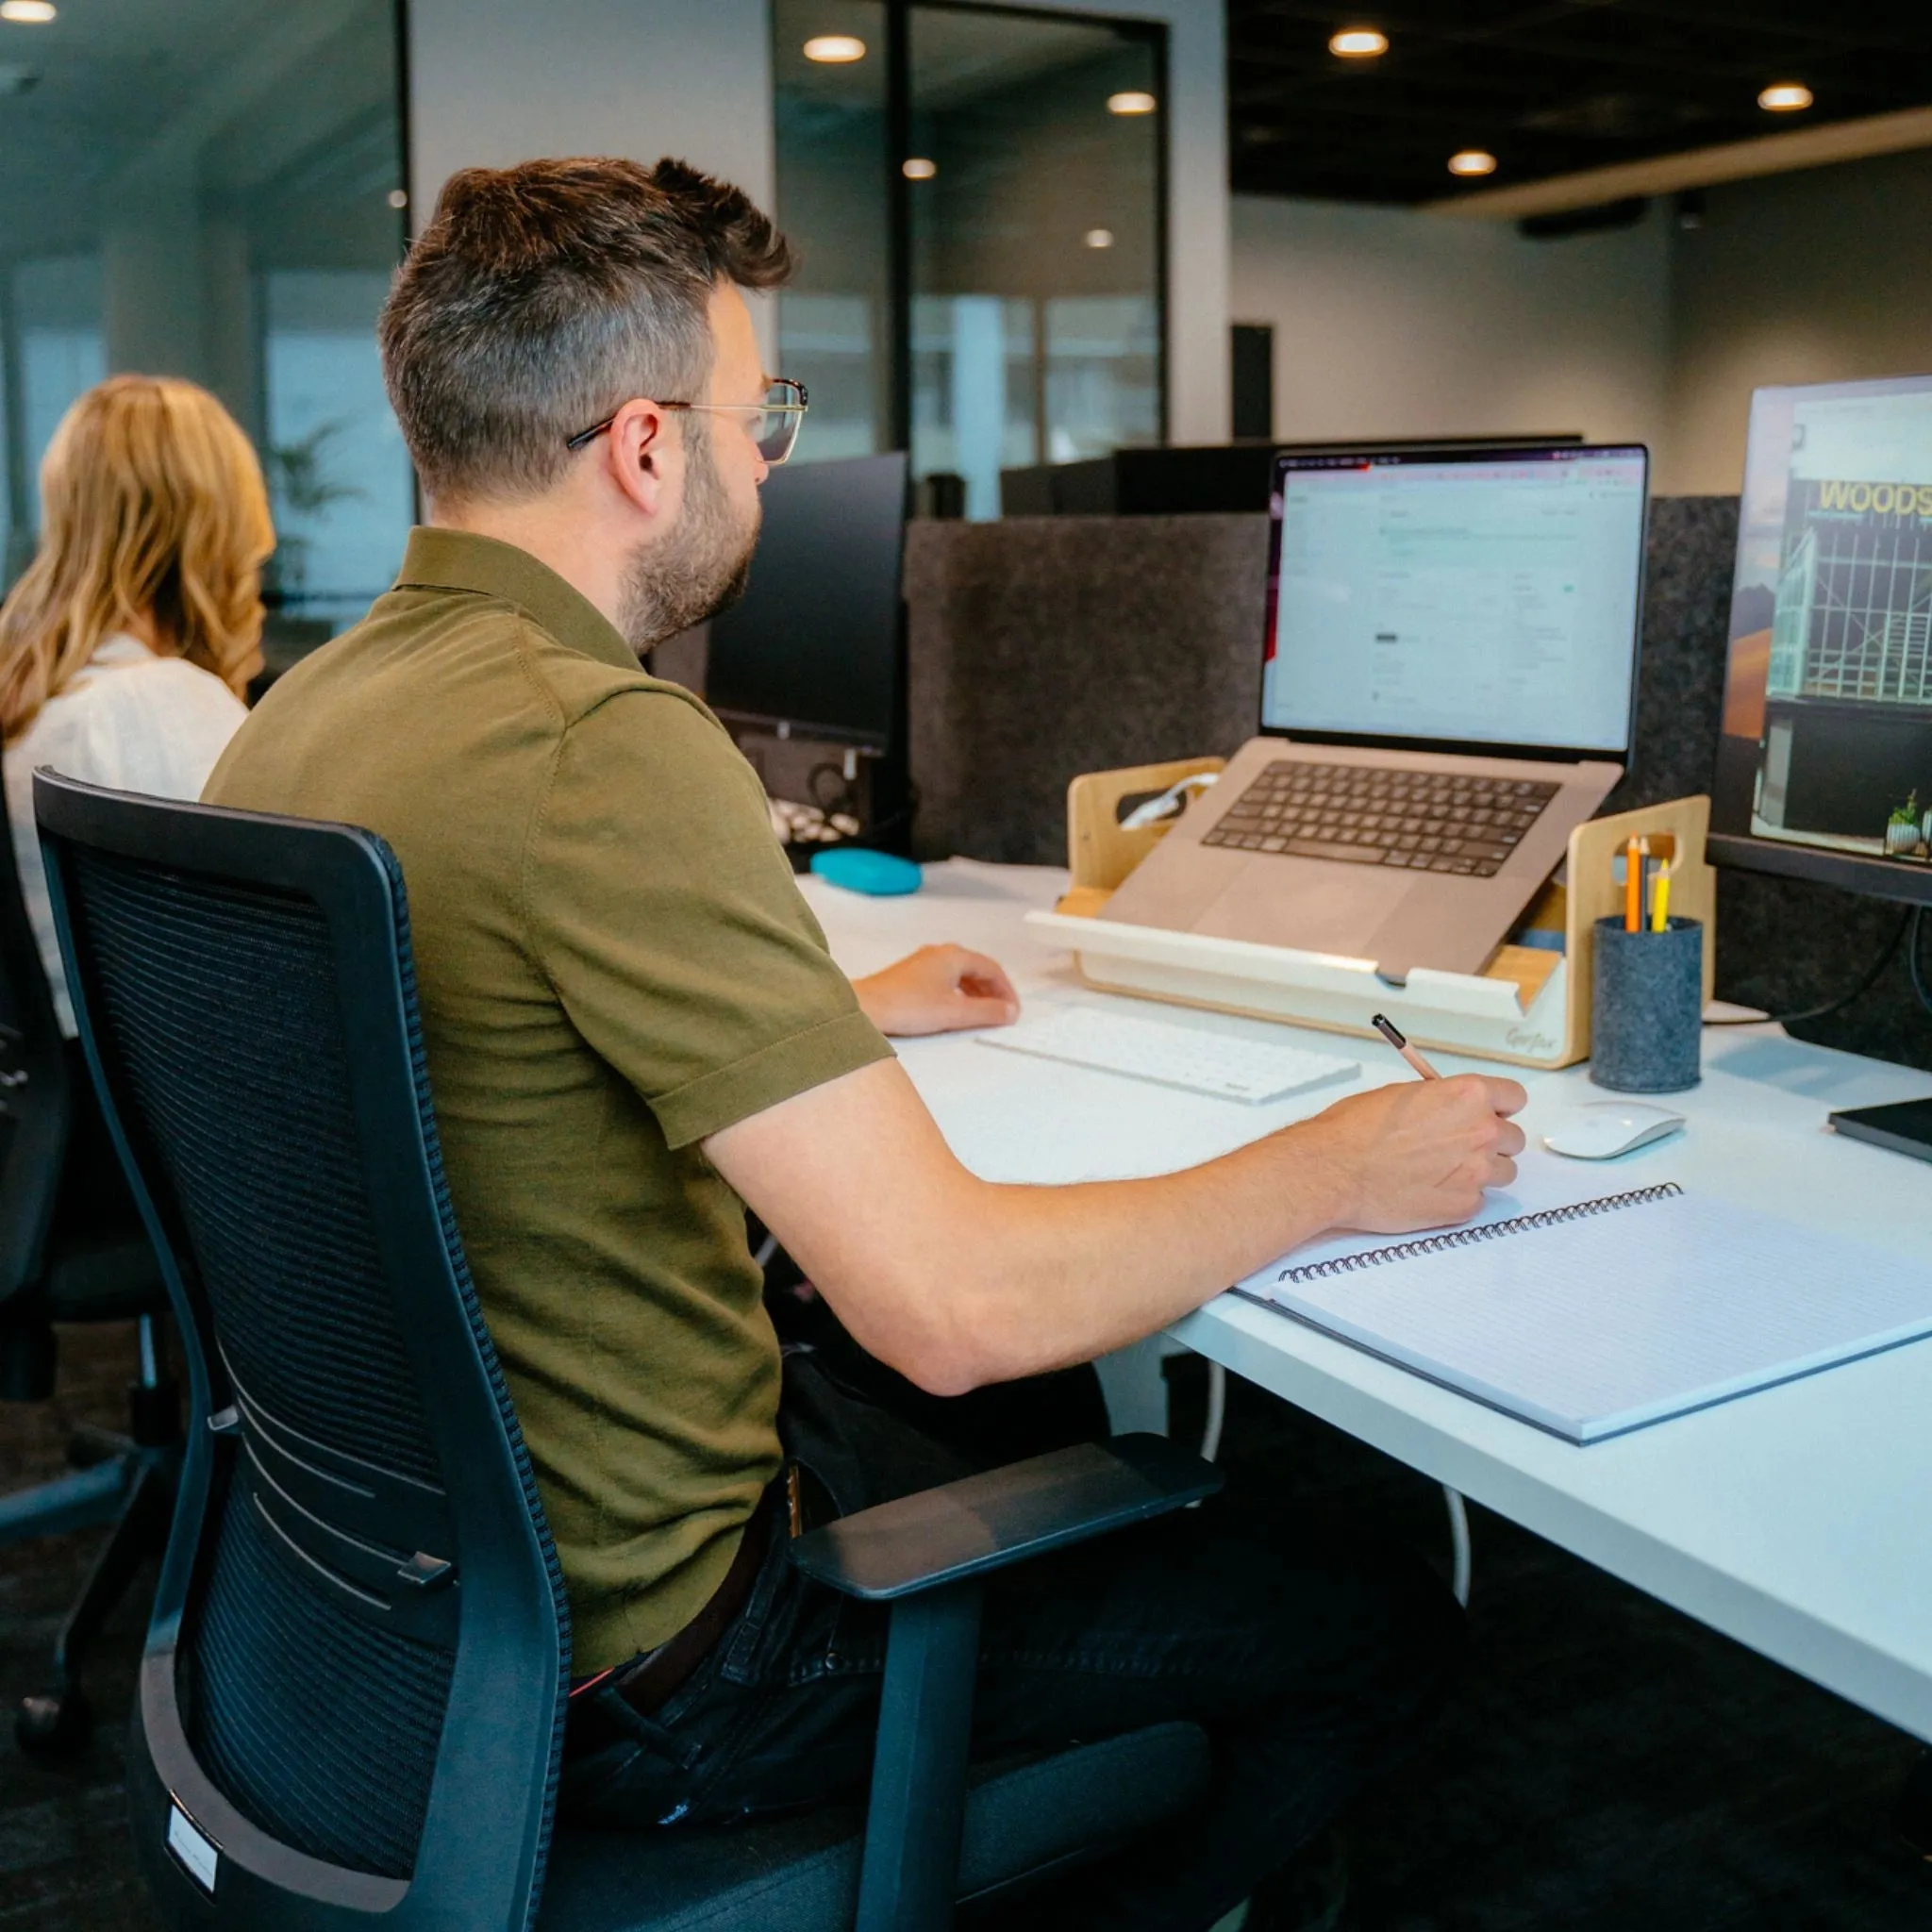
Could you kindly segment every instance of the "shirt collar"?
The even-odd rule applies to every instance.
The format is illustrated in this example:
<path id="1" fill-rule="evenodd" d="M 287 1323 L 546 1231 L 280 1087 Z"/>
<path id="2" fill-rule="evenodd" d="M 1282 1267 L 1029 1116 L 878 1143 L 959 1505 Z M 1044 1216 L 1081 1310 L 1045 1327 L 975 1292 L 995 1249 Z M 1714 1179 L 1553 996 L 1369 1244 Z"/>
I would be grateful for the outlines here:
<path id="1" fill-rule="evenodd" d="M 412 529 L 395 589 L 438 589 L 478 593 L 506 601 L 521 608 L 537 625 L 559 642 L 615 667 L 631 671 L 641 670 L 639 656 L 603 614 L 571 584 L 534 557 L 515 546 L 476 533 L 420 525 Z"/>
<path id="2" fill-rule="evenodd" d="M 157 655 L 138 639 L 125 632 L 110 634 L 97 645 L 89 661 L 90 665 L 113 668 L 157 660 Z"/>

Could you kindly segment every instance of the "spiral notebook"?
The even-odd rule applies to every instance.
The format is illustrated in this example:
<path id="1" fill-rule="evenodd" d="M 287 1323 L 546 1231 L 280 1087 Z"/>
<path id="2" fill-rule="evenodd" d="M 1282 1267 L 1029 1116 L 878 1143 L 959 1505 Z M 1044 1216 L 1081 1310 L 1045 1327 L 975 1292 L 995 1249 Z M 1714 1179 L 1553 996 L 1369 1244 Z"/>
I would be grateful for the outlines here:
<path id="1" fill-rule="evenodd" d="M 1284 1258 L 1237 1285 L 1236 1292 L 1581 1446 L 1932 1335 L 1932 1267 L 1665 1184 L 1538 1208 L 1502 1195 L 1471 1225 L 1417 1238 L 1335 1241 Z"/>

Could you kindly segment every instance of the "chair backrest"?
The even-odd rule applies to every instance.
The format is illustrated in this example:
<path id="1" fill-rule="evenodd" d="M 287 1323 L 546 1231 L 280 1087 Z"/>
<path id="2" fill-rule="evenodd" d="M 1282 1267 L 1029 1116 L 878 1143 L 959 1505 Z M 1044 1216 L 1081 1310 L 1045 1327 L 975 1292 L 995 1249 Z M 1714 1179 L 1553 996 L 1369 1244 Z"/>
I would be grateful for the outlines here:
<path id="1" fill-rule="evenodd" d="M 133 798 L 40 774 L 35 800 L 76 1018 L 183 1324 L 199 1413 L 142 1672 L 130 1782 L 137 1837 L 163 1907 L 179 1926 L 526 1926 L 535 1911 L 554 1799 L 568 1666 L 567 1608 L 530 1468 L 471 1283 L 449 1204 L 425 1074 L 401 871 L 382 841 L 355 829 Z"/>
<path id="2" fill-rule="evenodd" d="M 53 1000 L 22 891 L 4 791 L 0 787 L 0 1324 L 4 1324 L 6 1302 L 40 1280 L 44 1267 L 45 1246 L 71 1125 L 68 1066 Z"/>

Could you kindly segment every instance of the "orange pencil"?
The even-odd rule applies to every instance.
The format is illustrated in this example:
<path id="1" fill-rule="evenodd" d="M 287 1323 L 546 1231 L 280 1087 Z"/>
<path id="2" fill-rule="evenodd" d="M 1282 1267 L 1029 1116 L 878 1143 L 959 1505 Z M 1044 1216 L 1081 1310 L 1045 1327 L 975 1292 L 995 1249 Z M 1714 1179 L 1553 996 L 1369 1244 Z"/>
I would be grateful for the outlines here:
<path id="1" fill-rule="evenodd" d="M 1626 847 L 1626 876 L 1625 932 L 1635 934 L 1641 930 L 1642 917 L 1642 870 L 1643 840 L 1634 835 L 1628 840 Z"/>

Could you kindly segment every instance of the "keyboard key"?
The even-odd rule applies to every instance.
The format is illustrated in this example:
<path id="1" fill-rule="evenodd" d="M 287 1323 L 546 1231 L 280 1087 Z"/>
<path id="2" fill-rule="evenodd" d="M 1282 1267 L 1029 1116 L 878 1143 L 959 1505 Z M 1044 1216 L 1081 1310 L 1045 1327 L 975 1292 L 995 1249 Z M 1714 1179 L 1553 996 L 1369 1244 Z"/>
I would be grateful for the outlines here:
<path id="1" fill-rule="evenodd" d="M 1348 862 L 1380 864 L 1386 848 L 1374 845 L 1352 844 L 1330 841 L 1296 838 L 1288 841 L 1288 850 L 1294 856 L 1341 860 Z"/>

